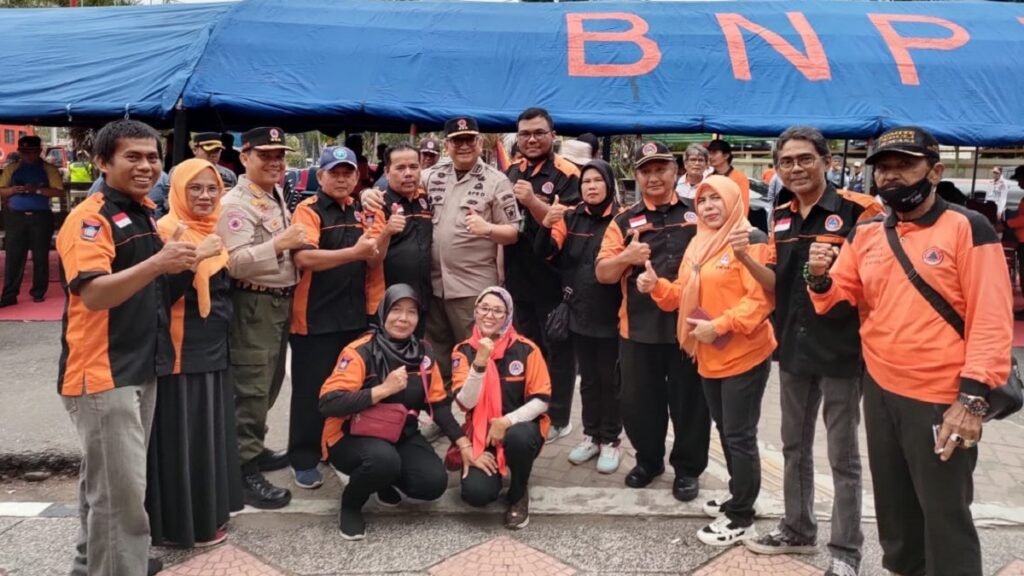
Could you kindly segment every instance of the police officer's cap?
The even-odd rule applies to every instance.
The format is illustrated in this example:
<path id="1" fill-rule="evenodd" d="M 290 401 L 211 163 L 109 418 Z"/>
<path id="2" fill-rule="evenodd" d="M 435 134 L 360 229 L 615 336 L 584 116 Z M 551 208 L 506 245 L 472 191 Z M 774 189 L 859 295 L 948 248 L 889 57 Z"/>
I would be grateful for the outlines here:
<path id="1" fill-rule="evenodd" d="M 205 151 L 210 152 L 217 149 L 224 150 L 224 145 L 221 141 L 221 134 L 217 132 L 202 132 L 195 135 L 193 139 L 193 144 L 204 149 Z"/>
<path id="2" fill-rule="evenodd" d="M 634 156 L 634 168 L 638 168 L 651 161 L 657 160 L 674 161 L 674 157 L 671 153 L 670 149 L 663 143 L 656 141 L 651 141 L 642 144 L 637 147 Z"/>
<path id="3" fill-rule="evenodd" d="M 18 139 L 17 148 L 21 150 L 26 150 L 41 149 L 42 145 L 41 137 L 33 135 L 26 135 Z"/>
<path id="4" fill-rule="evenodd" d="M 878 138 L 875 150 L 866 158 L 865 162 L 870 165 L 876 162 L 882 154 L 893 152 L 920 158 L 927 158 L 936 162 L 940 159 L 939 154 L 939 143 L 931 133 L 921 128 L 912 126 L 894 128 L 885 132 Z"/>
<path id="5" fill-rule="evenodd" d="M 466 116 L 460 116 L 448 120 L 445 124 L 445 137 L 448 138 L 463 135 L 479 135 L 479 128 L 477 122 L 474 118 Z"/>
<path id="6" fill-rule="evenodd" d="M 242 151 L 254 150 L 280 150 L 293 151 L 293 148 L 286 145 L 284 131 L 276 127 L 259 127 L 248 131 L 242 134 Z"/>
<path id="7" fill-rule="evenodd" d="M 420 141 L 419 148 L 420 153 L 427 153 L 436 155 L 440 155 L 440 146 L 437 141 L 437 140 L 431 137 L 426 137 Z"/>

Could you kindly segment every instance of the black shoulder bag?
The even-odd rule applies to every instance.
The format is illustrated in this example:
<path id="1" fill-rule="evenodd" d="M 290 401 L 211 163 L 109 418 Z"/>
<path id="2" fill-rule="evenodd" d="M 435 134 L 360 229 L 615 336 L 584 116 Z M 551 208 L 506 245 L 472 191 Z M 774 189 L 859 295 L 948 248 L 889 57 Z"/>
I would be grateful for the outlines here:
<path id="1" fill-rule="evenodd" d="M 545 332 L 549 341 L 556 342 L 566 342 L 569 338 L 569 314 L 570 316 L 569 302 L 573 293 L 572 287 L 563 287 L 563 298 L 561 303 L 549 313 L 546 319 L 545 326 Z"/>
<path id="2" fill-rule="evenodd" d="M 965 322 L 944 297 L 937 292 L 919 275 L 903 249 L 895 228 L 886 226 L 885 233 L 889 245 L 911 283 L 940 316 L 953 327 L 963 340 L 965 333 Z M 988 398 L 989 410 L 983 420 L 1002 419 L 1019 411 L 1024 403 L 1024 392 L 1017 362 L 1011 352 L 1011 368 L 1006 384 L 990 390 Z"/>

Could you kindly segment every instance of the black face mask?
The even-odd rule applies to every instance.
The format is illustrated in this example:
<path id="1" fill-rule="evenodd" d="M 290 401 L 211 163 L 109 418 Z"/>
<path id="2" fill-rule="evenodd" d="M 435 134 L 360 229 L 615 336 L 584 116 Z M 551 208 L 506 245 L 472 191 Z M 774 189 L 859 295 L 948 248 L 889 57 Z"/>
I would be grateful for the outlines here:
<path id="1" fill-rule="evenodd" d="M 922 204 L 927 198 L 931 192 L 932 184 L 926 177 L 915 183 L 907 186 L 899 185 L 879 190 L 879 194 L 886 204 L 890 206 L 897 212 L 904 213 L 911 212 Z"/>

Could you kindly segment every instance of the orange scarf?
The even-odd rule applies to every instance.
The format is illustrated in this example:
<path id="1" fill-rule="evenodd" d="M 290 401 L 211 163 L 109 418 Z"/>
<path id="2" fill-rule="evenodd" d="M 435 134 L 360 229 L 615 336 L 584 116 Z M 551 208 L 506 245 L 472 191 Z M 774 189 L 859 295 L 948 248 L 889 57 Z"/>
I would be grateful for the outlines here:
<path id="1" fill-rule="evenodd" d="M 739 186 L 727 176 L 713 175 L 706 178 L 698 187 L 695 193 L 694 204 L 700 214 L 699 203 L 702 194 L 712 191 L 718 192 L 725 202 L 726 218 L 722 226 L 716 230 L 711 228 L 700 218 L 697 224 L 697 233 L 689 244 L 681 262 L 678 277 L 682 284 L 680 307 L 678 312 L 677 333 L 681 348 L 693 358 L 698 341 L 690 335 L 691 330 L 686 320 L 700 306 L 700 268 L 729 245 L 728 237 L 735 230 L 749 231 L 752 227 L 744 214 L 744 206 L 740 197 L 741 192 Z"/>
<path id="2" fill-rule="evenodd" d="M 215 167 L 206 160 L 189 159 L 176 166 L 170 181 L 170 188 L 168 200 L 169 212 L 159 220 L 158 227 L 162 238 L 165 242 L 172 238 L 180 223 L 187 227 L 180 239 L 198 245 L 214 231 L 220 214 L 220 199 L 224 191 L 223 183 Z M 214 211 L 209 215 L 200 217 L 190 210 L 187 195 L 187 186 L 198 174 L 207 169 L 211 170 L 215 175 L 220 193 L 214 201 Z M 197 293 L 200 316 L 205 318 L 209 315 L 211 307 L 209 283 L 209 279 L 228 264 L 228 252 L 223 248 L 221 253 L 206 259 L 199 263 L 195 271 L 193 286 Z"/>
<path id="3" fill-rule="evenodd" d="M 502 392 L 499 372 L 496 365 L 496 361 L 502 359 L 507 350 L 517 338 L 517 334 L 510 322 L 508 327 L 501 336 L 495 341 L 493 350 L 487 362 L 478 404 L 474 409 L 471 421 L 473 454 L 474 458 L 478 458 L 486 448 L 490 420 L 503 417 Z M 499 471 L 503 476 L 507 473 L 507 469 L 503 445 L 499 443 L 496 448 L 496 458 Z M 483 336 L 478 327 L 474 326 L 469 343 L 474 350 L 478 349 L 478 343 Z"/>

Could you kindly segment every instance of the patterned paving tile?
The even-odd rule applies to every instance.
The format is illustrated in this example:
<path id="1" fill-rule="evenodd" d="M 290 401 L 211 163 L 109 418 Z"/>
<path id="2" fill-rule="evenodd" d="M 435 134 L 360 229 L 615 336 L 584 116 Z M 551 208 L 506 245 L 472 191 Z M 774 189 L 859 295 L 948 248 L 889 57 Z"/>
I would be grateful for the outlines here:
<path id="1" fill-rule="evenodd" d="M 1010 563 L 1000 571 L 998 572 L 998 576 L 1024 576 L 1024 560 L 1016 559 Z"/>
<path id="2" fill-rule="evenodd" d="M 194 556 L 182 563 L 169 566 L 162 571 L 160 575 L 173 576 L 285 576 L 283 573 L 269 566 L 248 553 L 234 546 L 227 544 L 215 548 L 207 552 Z"/>
<path id="3" fill-rule="evenodd" d="M 785 555 L 772 556 L 758 555 L 751 552 L 743 546 L 738 546 L 716 558 L 695 572 L 693 576 L 759 576 L 776 574 L 791 576 L 815 576 L 820 574 L 822 570 Z"/>
<path id="4" fill-rule="evenodd" d="M 433 576 L 502 576 L 512 574 L 523 576 L 570 576 L 575 574 L 575 570 L 552 557 L 526 545 L 505 537 L 498 537 L 453 556 L 430 569 L 429 574 Z"/>

